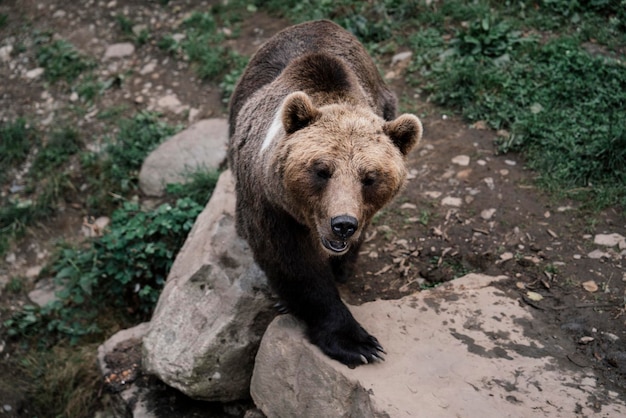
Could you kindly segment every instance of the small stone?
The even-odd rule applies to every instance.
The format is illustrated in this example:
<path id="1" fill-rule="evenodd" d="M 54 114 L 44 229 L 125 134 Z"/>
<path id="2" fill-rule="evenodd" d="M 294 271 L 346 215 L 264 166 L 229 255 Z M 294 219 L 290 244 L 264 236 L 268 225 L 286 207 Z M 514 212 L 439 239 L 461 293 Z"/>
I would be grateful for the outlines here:
<path id="1" fill-rule="evenodd" d="M 550 211 L 546 211 L 544 214 L 545 219 L 546 218 L 550 218 L 551 214 Z"/>
<path id="2" fill-rule="evenodd" d="M 405 203 L 399 207 L 401 208 L 399 209 L 417 209 L 417 206 L 415 204 L 409 203 Z"/>
<path id="3" fill-rule="evenodd" d="M 11 54 L 13 50 L 13 46 L 11 45 L 7 45 L 0 48 L 0 62 L 7 62 L 11 60 Z"/>
<path id="4" fill-rule="evenodd" d="M 608 339 L 613 342 L 617 342 L 619 339 L 620 338 L 616 335 L 612 333 L 608 332 L 603 332 L 602 335 L 606 337 Z"/>
<path id="5" fill-rule="evenodd" d="M 495 184 L 493 178 L 489 177 L 485 178 L 483 180 L 487 186 L 490 190 L 494 190 L 495 186 Z"/>
<path id="6" fill-rule="evenodd" d="M 104 59 L 111 59 L 122 58 L 127 57 L 135 53 L 135 48 L 133 44 L 128 42 L 120 43 L 109 45 L 106 50 L 104 55 Z"/>
<path id="7" fill-rule="evenodd" d="M 70 102 L 75 102 L 77 101 L 79 97 L 77 92 L 72 92 L 69 98 Z"/>
<path id="8" fill-rule="evenodd" d="M 488 163 L 484 160 L 480 159 L 481 160 L 477 160 L 476 163 L 480 166 L 484 166 Z"/>
<path id="9" fill-rule="evenodd" d="M 507 169 L 502 169 L 498 171 L 500 172 L 499 173 L 503 176 L 507 176 L 509 174 L 509 170 Z"/>
<path id="10" fill-rule="evenodd" d="M 40 67 L 38 68 L 37 68 L 27 71 L 25 75 L 27 79 L 36 79 L 40 77 L 45 71 L 45 69 Z"/>
<path id="11" fill-rule="evenodd" d="M 468 166 L 470 162 L 470 157 L 466 155 L 459 155 L 453 158 L 452 159 L 452 163 L 456 164 L 460 166 Z"/>
<path id="12" fill-rule="evenodd" d="M 436 191 L 428 191 L 424 193 L 425 196 L 432 199 L 438 199 L 442 194 L 442 192 Z"/>
<path id="13" fill-rule="evenodd" d="M 535 301 L 539 301 L 543 300 L 543 296 L 537 292 L 529 291 L 527 292 L 527 296 L 530 300 Z"/>
<path id="14" fill-rule="evenodd" d="M 441 204 L 445 206 L 458 207 L 462 206 L 462 200 L 461 198 L 451 197 L 449 196 L 442 199 Z"/>
<path id="15" fill-rule="evenodd" d="M 559 212 L 565 212 L 573 209 L 573 207 L 569 206 L 560 206 L 562 207 L 558 207 L 557 210 Z"/>
<path id="16" fill-rule="evenodd" d="M 594 250 L 587 255 L 588 258 L 593 259 L 610 258 L 610 254 L 607 253 L 600 250 Z"/>
<path id="17" fill-rule="evenodd" d="M 594 341 L 594 337 L 586 336 L 579 338 L 579 343 L 582 344 L 587 344 L 593 341 Z"/>
<path id="18" fill-rule="evenodd" d="M 579 254 L 574 254 L 573 257 L 574 259 L 579 260 L 583 257 Z"/>
<path id="19" fill-rule="evenodd" d="M 157 105 L 158 107 L 165 110 L 168 110 L 176 114 L 181 113 L 185 108 L 175 94 L 164 96 L 157 100 Z"/>
<path id="20" fill-rule="evenodd" d="M 516 161 L 510 160 L 505 160 L 505 164 L 511 166 L 515 166 L 517 164 Z"/>
<path id="21" fill-rule="evenodd" d="M 34 266 L 28 268 L 25 273 L 25 277 L 29 279 L 33 279 L 39 276 L 40 273 L 42 269 L 42 266 Z"/>
<path id="22" fill-rule="evenodd" d="M 392 58 L 392 60 L 391 64 L 394 65 L 403 61 L 409 60 L 412 56 L 412 52 L 410 51 L 405 51 L 407 52 L 403 52 L 395 54 Z"/>
<path id="23" fill-rule="evenodd" d="M 458 180 L 467 180 L 472 171 L 472 169 L 466 169 L 458 172 L 456 176 Z"/>
<path id="24" fill-rule="evenodd" d="M 480 216 L 485 220 L 490 220 L 493 216 L 495 214 L 496 210 L 495 208 L 492 208 L 488 209 L 482 210 Z"/>
<path id="25" fill-rule="evenodd" d="M 505 261 L 507 261 L 513 259 L 514 256 L 513 253 L 509 252 L 506 252 L 500 255 L 500 260 L 504 262 Z"/>
<path id="26" fill-rule="evenodd" d="M 139 72 L 141 75 L 145 75 L 151 73 L 155 70 L 157 63 L 154 61 L 152 61 L 143 66 Z"/>
<path id="27" fill-rule="evenodd" d="M 4 404 L 6 405 L 3 405 L 3 409 L 5 412 L 9 412 L 12 411 L 12 406 L 8 404 Z"/>
<path id="28" fill-rule="evenodd" d="M 583 283 L 582 282 L 582 287 L 587 291 L 591 293 L 598 291 L 598 286 L 595 281 L 591 280 Z"/>
<path id="29" fill-rule="evenodd" d="M 609 247 L 613 247 L 617 245 L 626 240 L 622 235 L 615 233 L 610 234 L 597 234 L 594 238 L 594 242 L 595 244 Z"/>

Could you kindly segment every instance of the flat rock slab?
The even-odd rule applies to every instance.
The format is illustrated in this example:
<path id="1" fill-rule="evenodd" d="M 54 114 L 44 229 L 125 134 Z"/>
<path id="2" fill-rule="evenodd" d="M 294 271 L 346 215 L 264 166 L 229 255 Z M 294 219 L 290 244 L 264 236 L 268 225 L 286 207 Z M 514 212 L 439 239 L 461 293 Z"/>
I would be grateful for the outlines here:
<path id="1" fill-rule="evenodd" d="M 387 351 L 386 361 L 351 369 L 326 357 L 304 338 L 302 325 L 289 315 L 276 318 L 266 332 L 257 356 L 251 387 L 251 394 L 257 406 L 269 417 L 291 416 L 308 417 L 332 416 L 337 417 L 519 417 L 626 416 L 626 407 L 617 394 L 596 386 L 596 379 L 591 371 L 576 369 L 566 359 L 567 353 L 549 340 L 531 337 L 533 317 L 517 301 L 505 295 L 490 283 L 505 278 L 471 274 L 429 291 L 425 291 L 394 301 L 376 301 L 351 309 L 357 319 L 380 341 Z"/>

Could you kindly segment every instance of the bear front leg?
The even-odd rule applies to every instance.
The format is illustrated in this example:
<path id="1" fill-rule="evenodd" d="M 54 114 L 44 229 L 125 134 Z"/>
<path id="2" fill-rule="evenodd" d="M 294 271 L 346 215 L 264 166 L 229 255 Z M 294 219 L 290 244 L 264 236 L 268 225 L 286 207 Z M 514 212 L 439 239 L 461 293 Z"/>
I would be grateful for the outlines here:
<path id="1" fill-rule="evenodd" d="M 338 291 L 334 283 L 334 275 L 330 268 L 316 268 L 313 264 L 303 263 L 299 265 L 299 272 L 276 271 L 266 270 L 271 283 L 287 310 L 305 323 L 307 328 L 307 334 L 311 342 L 319 347 L 326 355 L 351 367 L 372 362 L 383 359 L 384 350 L 376 338 L 368 333 L 355 319 L 341 299 Z"/>

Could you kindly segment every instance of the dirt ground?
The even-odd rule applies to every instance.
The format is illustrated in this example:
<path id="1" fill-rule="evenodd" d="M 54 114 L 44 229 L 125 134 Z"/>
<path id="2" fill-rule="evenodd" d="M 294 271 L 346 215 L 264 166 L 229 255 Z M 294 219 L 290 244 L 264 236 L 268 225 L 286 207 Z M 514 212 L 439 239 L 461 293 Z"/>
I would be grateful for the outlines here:
<path id="1" fill-rule="evenodd" d="M 497 134 L 478 123 L 471 125 L 429 104 L 404 83 L 401 69 L 391 67 L 391 54 L 380 61 L 384 73 L 394 72 L 390 81 L 399 95 L 402 109 L 421 116 L 425 129 L 423 144 L 409 156 L 410 179 L 403 193 L 376 218 L 363 249 L 356 277 L 341 288 L 347 301 L 356 304 L 380 298 L 393 299 L 474 272 L 510 277 L 499 285 L 502 290 L 528 308 L 536 320 L 524 330 L 546 341 L 546 348 L 569 367 L 595 370 L 599 385 L 615 391 L 626 401 L 626 274 L 624 250 L 594 244 L 595 235 L 616 233 L 626 237 L 626 219 L 620 209 L 608 209 L 597 214 L 580 211 L 576 202 L 557 200 L 533 186 L 534 172 L 527 170 L 520 155 L 496 155 L 494 143 Z M 23 44 L 26 48 L 0 63 L 0 118 L 8 121 L 19 115 L 34 118 L 40 130 L 46 131 L 62 120 L 74 124 L 95 143 L 111 128 L 106 122 L 89 114 L 125 104 L 124 117 L 157 103 L 160 97 L 173 93 L 184 106 L 198 111 L 181 113 L 161 108 L 169 122 L 188 124 L 191 112 L 196 120 L 226 115 L 217 86 L 198 80 L 188 62 L 177 62 L 156 46 L 156 41 L 165 33 L 175 33 L 178 24 L 193 10 L 203 11 L 210 2 L 170 1 L 168 8 L 149 0 L 117 1 L 86 1 L 78 8 L 69 0 L 5 0 L 0 3 L 0 13 L 8 15 L 8 22 L 0 31 L 0 46 Z M 77 111 L 67 84 L 48 85 L 42 78 L 28 79 L 26 72 L 36 67 L 32 45 L 35 30 L 47 30 L 71 42 L 98 62 L 99 75 L 125 74 L 120 88 L 110 89 L 84 111 Z M 0 277 L 23 276 L 31 288 L 36 279 L 28 269 L 44 265 L 57 239 L 82 240 L 81 225 L 85 216 L 108 215 L 87 213 L 81 200 L 66 203 L 57 216 L 29 230 L 25 239 L 0 262 Z M 116 26 L 116 14 L 123 14 L 138 24 L 147 24 L 152 38 L 129 57 L 115 61 L 102 61 L 107 45 L 125 41 Z M 228 43 L 241 53 L 251 54 L 263 40 L 288 24 L 258 12 L 242 21 L 239 36 Z M 2 319 L 24 301 L 0 291 Z M 0 392 L 0 409 L 20 394 Z M 12 341 L 5 340 L 0 347 L 0 356 L 10 356 Z M 0 375 L 12 377 L 17 373 L 1 363 Z M 156 70 L 142 75 L 142 69 L 154 60 Z M 8 193 L 10 185 L 3 185 L 2 193 Z"/>

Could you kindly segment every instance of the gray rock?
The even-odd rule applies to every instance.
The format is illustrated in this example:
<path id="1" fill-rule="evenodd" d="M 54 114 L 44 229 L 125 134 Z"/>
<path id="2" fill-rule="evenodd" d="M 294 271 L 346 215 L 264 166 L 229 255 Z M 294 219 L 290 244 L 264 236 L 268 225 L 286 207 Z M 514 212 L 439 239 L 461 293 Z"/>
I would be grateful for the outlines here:
<path id="1" fill-rule="evenodd" d="M 626 240 L 626 238 L 621 235 L 617 233 L 610 234 L 599 234 L 595 235 L 594 240 L 595 244 L 609 247 L 613 247 L 618 245 Z"/>
<path id="2" fill-rule="evenodd" d="M 274 315 L 265 276 L 253 261 L 247 243 L 236 235 L 234 221 L 235 200 L 234 181 L 229 170 L 222 174 L 207 208 L 201 213 L 174 263 L 150 324 L 150 329 L 143 342 L 143 362 L 145 370 L 192 398 L 205 400 L 228 401 L 249 397 L 249 385 L 256 352 L 264 331 Z"/>
<path id="3" fill-rule="evenodd" d="M 353 417 L 452 417 L 528 416 L 528 411 L 543 417 L 568 417 L 576 414 L 595 415 L 593 404 L 580 402 L 581 399 L 597 399 L 603 406 L 603 415 L 626 416 L 626 404 L 605 389 L 591 384 L 596 381 L 591 371 L 564 367 L 560 359 L 566 354 L 550 355 L 547 346 L 551 342 L 531 331 L 532 315 L 515 300 L 505 295 L 490 283 L 503 278 L 472 274 L 427 291 L 423 291 L 396 301 L 377 301 L 350 308 L 354 315 L 381 343 L 387 351 L 386 361 L 351 369 L 326 357 L 304 337 L 302 325 L 291 316 L 281 316 L 270 324 L 259 349 L 251 385 L 251 394 L 257 406 L 269 417 Z M 557 343 L 550 350 L 564 350 Z"/>
<path id="4" fill-rule="evenodd" d="M 228 137 L 228 122 L 224 119 L 207 119 L 198 122 L 164 142 L 147 157 L 142 166 L 139 176 L 139 184 L 142 191 L 149 196 L 159 196 L 163 194 L 167 183 L 182 183 L 186 181 L 187 175 L 199 170 L 211 170 L 219 168 L 225 162 Z"/>
<path id="5" fill-rule="evenodd" d="M 35 289 L 29 292 L 28 296 L 31 301 L 41 307 L 43 307 L 52 302 L 58 299 L 55 293 L 63 289 L 62 287 L 55 284 L 52 278 L 45 278 L 38 281 L 35 286 Z"/>
<path id="6" fill-rule="evenodd" d="M 2 47 L 0 47 L 0 62 L 9 62 L 11 59 L 11 54 L 13 50 L 13 46 L 11 45 L 6 45 Z"/>
<path id="7" fill-rule="evenodd" d="M 25 77 L 32 80 L 40 77 L 44 74 L 45 70 L 44 68 L 39 67 L 28 71 L 25 73 Z"/>
<path id="8" fill-rule="evenodd" d="M 105 60 L 110 59 L 115 59 L 127 57 L 134 54 L 135 48 L 133 44 L 129 42 L 120 43 L 109 45 L 105 51 L 103 59 Z"/>

